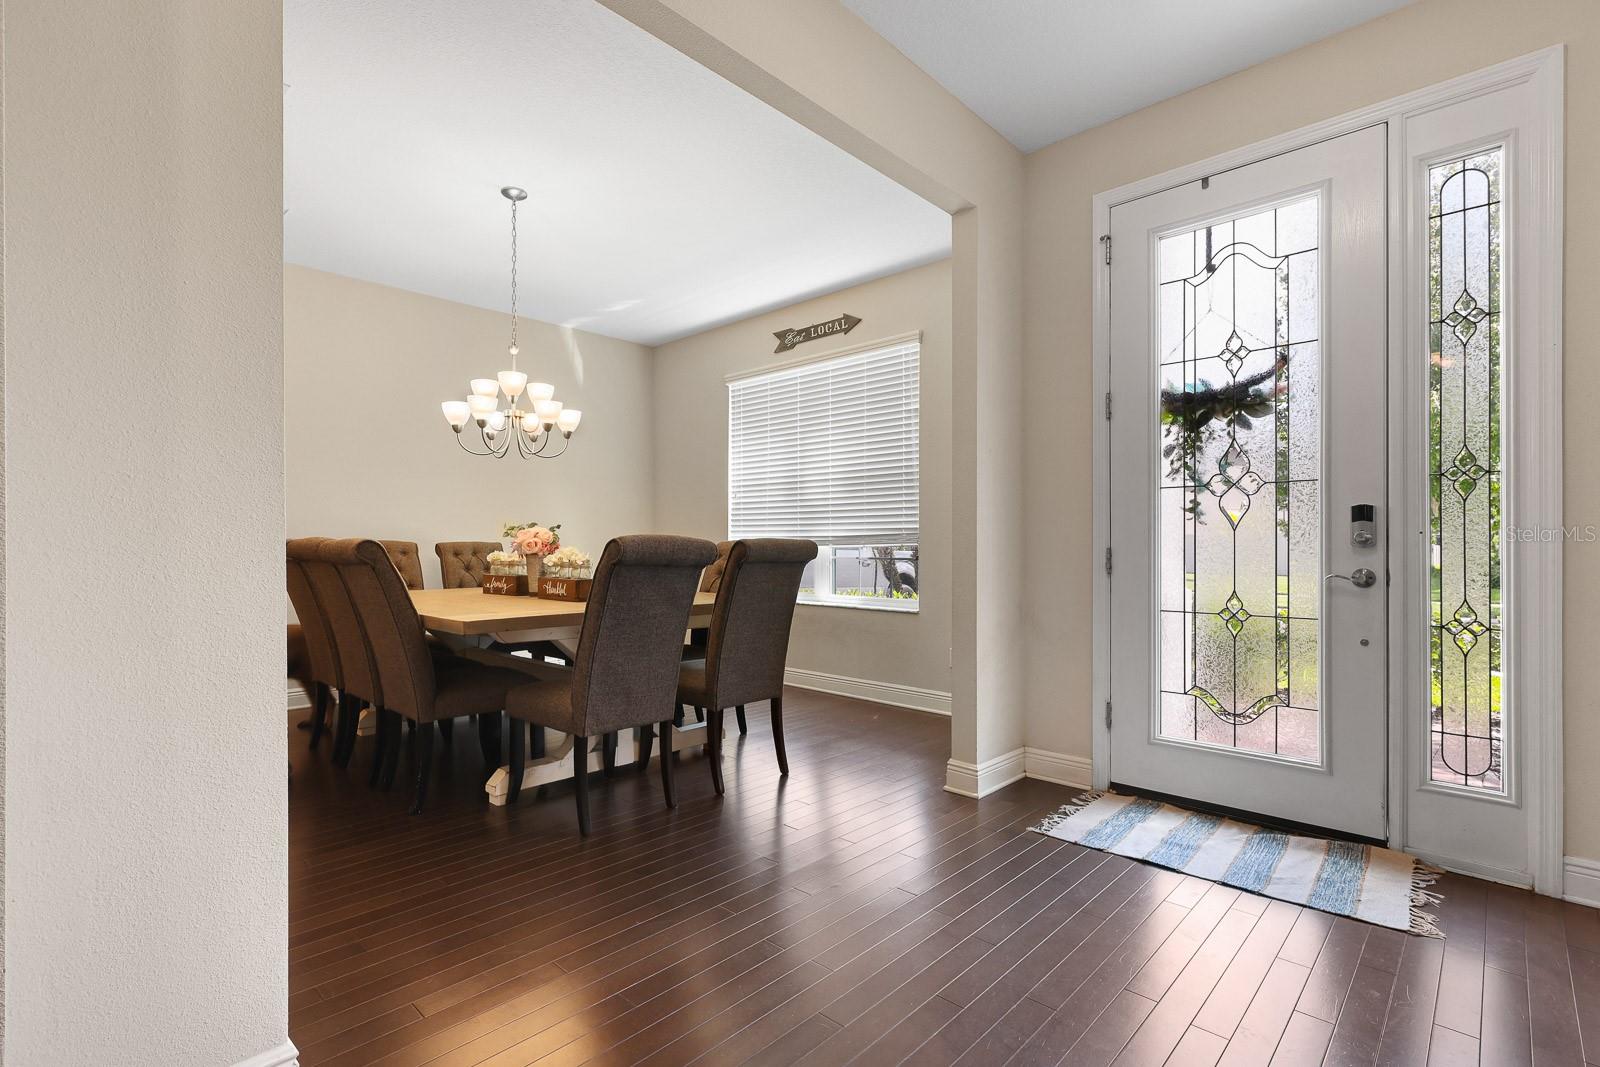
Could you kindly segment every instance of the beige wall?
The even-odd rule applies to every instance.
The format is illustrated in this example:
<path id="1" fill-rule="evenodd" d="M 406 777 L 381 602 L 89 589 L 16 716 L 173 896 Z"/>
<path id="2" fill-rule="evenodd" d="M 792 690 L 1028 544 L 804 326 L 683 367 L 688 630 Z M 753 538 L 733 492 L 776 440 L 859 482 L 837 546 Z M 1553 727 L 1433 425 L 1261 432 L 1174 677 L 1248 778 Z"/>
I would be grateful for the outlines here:
<path id="1" fill-rule="evenodd" d="M 59 1064 L 200 1067 L 286 1060 L 286 800 L 282 602 L 281 8 L 275 0 L 158 0 L 132 5 L 79 0 L 6 0 L 4 7 L 4 565 L 5 1057 L 17 1067 Z"/>
<path id="2" fill-rule="evenodd" d="M 478 458 L 461 452 L 440 412 L 439 401 L 464 397 L 470 380 L 508 368 L 509 317 L 505 314 L 300 267 L 284 267 L 287 535 L 369 536 L 418 542 L 429 587 L 440 584 L 434 543 L 446 540 L 495 540 L 505 521 L 561 522 L 564 541 L 597 556 L 609 537 L 652 529 L 652 390 L 650 349 L 636 344 L 523 319 L 518 368 L 557 387 L 556 397 L 585 414 L 567 453 L 557 461 Z"/>
<path id="3" fill-rule="evenodd" d="M 1027 158 L 1026 540 L 1030 559 L 1057 558 L 1060 566 L 1040 566 L 1027 588 L 1029 745 L 1085 757 L 1090 752 L 1091 586 L 1095 563 L 1091 547 L 1091 430 L 1099 408 L 1091 386 L 1091 197 L 1096 193 L 1556 43 L 1568 45 L 1566 100 L 1566 424 L 1565 522 L 1570 525 L 1600 524 L 1600 502 L 1592 491 L 1600 473 L 1593 407 L 1600 395 L 1600 360 L 1594 356 L 1600 308 L 1591 295 L 1600 288 L 1600 200 L 1587 191 L 1586 177 L 1600 167 L 1600 7 L 1591 0 L 1554 0 L 1508 5 L 1501 0 L 1425 0 L 1383 18 L 1046 148 Z M 1600 725 L 1591 692 L 1592 629 L 1586 615 L 1600 585 L 1600 546 L 1573 543 L 1565 553 L 1567 854 L 1600 858 Z"/>
<path id="4" fill-rule="evenodd" d="M 655 383 L 656 527 L 720 540 L 727 536 L 727 377 L 790 358 L 919 330 L 923 333 L 921 355 L 921 466 L 919 611 L 915 614 L 815 605 L 798 606 L 789 655 L 789 667 L 949 692 L 951 629 L 951 434 L 944 431 L 951 404 L 951 266 L 946 260 L 664 345 L 656 350 Z M 846 339 L 814 342 L 783 357 L 772 354 L 774 331 L 827 319 L 846 311 L 863 321 Z"/>
<path id="5" fill-rule="evenodd" d="M 783 3 L 731 3 L 726 0 L 601 0 L 605 5 L 952 214 L 952 403 L 950 422 L 967 446 L 953 450 L 952 543 L 981 547 L 1003 558 L 1020 559 L 1023 546 L 1022 482 L 1014 475 L 1022 466 L 1023 161 L 1020 153 L 915 65 L 834 0 L 787 0 Z M 952 759 L 948 783 L 959 790 L 975 788 L 973 765 L 1016 751 L 1024 742 L 1024 618 L 1018 610 L 1024 579 L 1021 567 L 988 570 L 980 583 L 976 554 L 962 551 L 952 559 Z"/>

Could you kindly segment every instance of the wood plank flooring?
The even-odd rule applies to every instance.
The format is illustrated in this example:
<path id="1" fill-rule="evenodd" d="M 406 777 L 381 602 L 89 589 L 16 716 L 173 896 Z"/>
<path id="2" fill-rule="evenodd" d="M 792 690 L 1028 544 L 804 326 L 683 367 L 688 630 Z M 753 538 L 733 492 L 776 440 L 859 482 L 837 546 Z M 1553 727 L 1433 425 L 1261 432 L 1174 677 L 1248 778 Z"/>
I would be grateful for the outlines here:
<path id="1" fill-rule="evenodd" d="M 579 839 L 568 785 L 503 810 L 486 804 L 475 733 L 462 728 L 424 816 L 407 818 L 407 792 L 367 789 L 368 740 L 347 772 L 339 772 L 291 726 L 290 1031 L 304 1066 L 595 1064 L 1134 1064 L 1213 1065 L 1401 1064 L 1566 1065 L 1600 1064 L 1600 913 L 1457 876 L 1443 880 L 1445 940 L 1418 938 L 1295 907 L 1029 833 L 1027 827 L 1075 791 L 1027 781 L 975 802 L 941 791 L 949 723 L 938 717 L 794 690 L 785 707 L 792 776 L 779 780 L 764 709 L 752 709 L 749 735 L 726 746 L 727 797 L 715 798 L 703 757 L 687 754 L 678 765 L 679 809 L 665 810 L 656 773 L 592 780 L 594 836 Z"/>

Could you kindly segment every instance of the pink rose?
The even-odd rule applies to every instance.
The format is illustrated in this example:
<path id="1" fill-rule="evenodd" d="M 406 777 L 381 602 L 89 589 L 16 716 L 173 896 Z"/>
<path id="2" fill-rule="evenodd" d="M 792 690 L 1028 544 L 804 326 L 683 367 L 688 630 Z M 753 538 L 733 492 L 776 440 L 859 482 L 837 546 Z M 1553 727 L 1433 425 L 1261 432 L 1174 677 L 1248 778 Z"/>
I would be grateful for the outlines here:
<path id="1" fill-rule="evenodd" d="M 554 550 L 559 542 L 555 534 L 543 527 L 535 526 L 518 531 L 514 540 L 516 550 L 525 556 L 534 556 L 542 558 Z"/>

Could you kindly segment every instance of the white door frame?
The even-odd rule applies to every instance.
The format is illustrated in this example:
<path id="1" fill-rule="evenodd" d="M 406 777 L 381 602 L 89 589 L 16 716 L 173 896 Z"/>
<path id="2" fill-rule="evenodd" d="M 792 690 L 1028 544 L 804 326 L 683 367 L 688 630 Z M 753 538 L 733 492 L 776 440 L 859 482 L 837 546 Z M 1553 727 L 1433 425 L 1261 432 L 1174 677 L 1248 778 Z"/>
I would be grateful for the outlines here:
<path id="1" fill-rule="evenodd" d="M 1519 524 L 1554 530 L 1562 527 L 1561 329 L 1562 299 L 1564 46 L 1559 45 L 1098 194 L 1093 197 L 1094 235 L 1109 234 L 1112 206 L 1383 122 L 1388 122 L 1388 187 L 1390 396 L 1406 396 L 1405 359 L 1409 315 L 1406 265 L 1415 253 L 1406 247 L 1414 232 L 1406 217 L 1406 118 L 1514 85 L 1532 83 L 1538 88 L 1551 147 L 1550 164 L 1534 194 L 1546 239 L 1539 261 L 1539 303 L 1523 314 L 1537 319 L 1539 343 L 1518 352 L 1521 397 L 1540 413 L 1513 432 L 1526 460 L 1517 474 L 1529 493 L 1521 502 Z M 1517 660 L 1522 681 L 1518 709 L 1525 800 L 1533 833 L 1530 848 L 1534 889 L 1544 894 L 1563 895 L 1562 543 L 1559 539 L 1522 546 L 1531 572 L 1539 576 L 1522 590 Z M 1407 590 L 1401 553 L 1391 552 L 1389 651 L 1389 835 L 1393 843 L 1406 840 L 1407 676 L 1397 666 L 1408 662 Z M 1110 731 L 1106 714 L 1110 691 L 1110 574 L 1095 566 L 1092 742 L 1093 784 L 1102 789 L 1109 783 Z M 1094 397 L 1108 396 L 1110 381 L 1109 279 L 1105 250 L 1097 238 L 1092 247 Z M 1109 551 L 1110 439 L 1108 419 L 1094 418 L 1094 560 L 1105 560 Z M 1391 447 L 1386 542 L 1398 546 L 1393 517 L 1409 513 L 1405 448 Z M 1389 405 L 1390 441 L 1406 440 L 1406 412 L 1400 404 Z"/>

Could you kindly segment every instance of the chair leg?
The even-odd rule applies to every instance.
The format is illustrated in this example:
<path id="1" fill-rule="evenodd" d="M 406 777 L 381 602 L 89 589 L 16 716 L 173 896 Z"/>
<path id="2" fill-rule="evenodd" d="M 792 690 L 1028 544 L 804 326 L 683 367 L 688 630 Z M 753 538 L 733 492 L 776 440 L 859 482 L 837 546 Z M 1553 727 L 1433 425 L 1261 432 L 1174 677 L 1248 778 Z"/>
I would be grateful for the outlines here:
<path id="1" fill-rule="evenodd" d="M 528 723 L 514 717 L 508 719 L 510 736 L 507 791 L 507 804 L 515 804 L 519 798 L 525 766 L 525 741 Z"/>
<path id="2" fill-rule="evenodd" d="M 601 743 L 603 773 L 606 778 L 615 778 L 615 766 L 618 743 L 618 733 L 614 731 L 603 734 Z"/>
<path id="3" fill-rule="evenodd" d="M 421 724 L 415 733 L 415 792 L 412 806 L 409 813 L 414 816 L 420 814 L 425 803 L 432 762 L 432 755 L 434 732 L 430 724 Z"/>
<path id="4" fill-rule="evenodd" d="M 782 728 L 782 697 L 778 696 L 771 699 L 771 727 L 781 776 L 788 776 L 789 770 Z"/>
<path id="5" fill-rule="evenodd" d="M 694 710 L 697 722 L 705 722 L 706 718 L 705 709 L 697 705 Z"/>
<path id="6" fill-rule="evenodd" d="M 446 754 L 453 751 L 454 719 L 448 718 L 438 720 L 437 725 L 443 750 Z"/>
<path id="7" fill-rule="evenodd" d="M 530 724 L 527 751 L 530 759 L 542 759 L 546 757 L 546 736 L 544 727 L 536 724 Z"/>
<path id="8" fill-rule="evenodd" d="M 480 745 L 484 760 L 486 776 L 491 775 L 500 766 L 501 750 L 501 739 L 500 712 L 478 715 Z"/>
<path id="9" fill-rule="evenodd" d="M 375 714 L 376 722 L 373 757 L 368 780 L 369 789 L 378 787 L 382 779 L 384 766 L 390 746 L 398 742 L 398 736 L 391 738 L 391 730 L 392 722 L 390 713 L 379 709 Z"/>
<path id="10" fill-rule="evenodd" d="M 336 728 L 334 736 L 333 763 L 340 768 L 347 768 L 352 758 L 357 724 L 361 707 L 361 702 L 349 694 L 341 692 L 338 699 Z"/>
<path id="11" fill-rule="evenodd" d="M 327 728 L 327 724 L 331 694 L 328 686 L 320 682 L 314 683 L 312 692 L 313 707 L 310 722 L 310 735 L 309 748 L 315 750 Z"/>
<path id="12" fill-rule="evenodd" d="M 740 734 L 743 735 L 747 734 L 747 725 L 745 709 L 745 705 L 738 705 L 735 709 L 736 717 Z"/>
<path id="13" fill-rule="evenodd" d="M 574 788 L 580 834 L 586 838 L 590 832 L 590 820 L 588 790 L 588 770 L 589 738 L 581 736 L 574 736 L 573 741 L 574 775 Z"/>
<path id="14" fill-rule="evenodd" d="M 672 749 L 672 735 L 673 723 L 669 720 L 660 723 L 660 734 L 663 753 L 663 757 L 660 761 L 662 782 L 666 803 L 669 809 L 676 808 L 676 801 L 672 769 L 674 760 L 664 755 Z"/>
<path id="15" fill-rule="evenodd" d="M 725 792 L 722 765 L 722 735 L 723 711 L 719 708 L 711 708 L 709 715 L 709 720 L 707 724 L 708 736 L 707 754 L 710 765 L 714 788 L 717 795 L 722 796 Z"/>
<path id="16" fill-rule="evenodd" d="M 680 705 L 675 706 L 673 721 L 674 726 L 682 726 L 685 720 L 685 705 Z"/>
<path id="17" fill-rule="evenodd" d="M 396 777 L 405 736 L 402 729 L 401 717 L 396 712 L 388 712 L 393 718 L 390 730 L 390 741 L 385 753 L 382 779 L 379 786 L 385 791 L 391 790 Z"/>
<path id="18" fill-rule="evenodd" d="M 638 753 L 638 772 L 642 774 L 646 772 L 651 757 L 654 738 L 654 728 L 649 726 L 644 728 L 636 728 L 636 742 Z"/>

